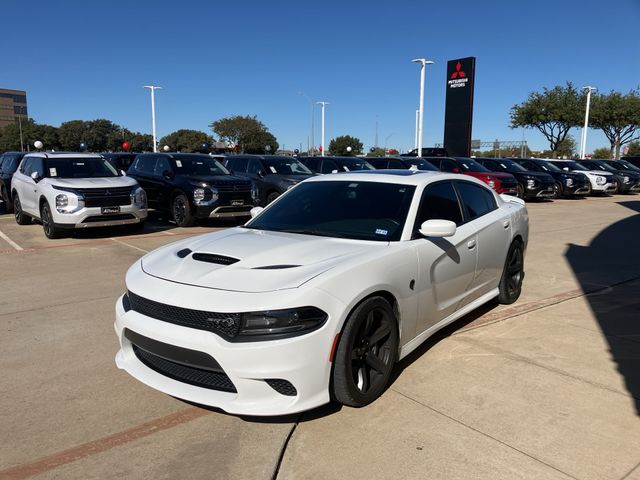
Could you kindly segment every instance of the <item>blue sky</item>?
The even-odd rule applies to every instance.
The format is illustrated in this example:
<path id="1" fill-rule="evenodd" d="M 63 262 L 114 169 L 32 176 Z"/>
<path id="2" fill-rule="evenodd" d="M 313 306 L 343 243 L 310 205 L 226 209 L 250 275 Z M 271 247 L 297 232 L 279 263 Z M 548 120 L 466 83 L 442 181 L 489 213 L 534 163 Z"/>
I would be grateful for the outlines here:
<path id="1" fill-rule="evenodd" d="M 529 92 L 573 80 L 577 86 L 594 85 L 601 91 L 627 91 L 640 85 L 640 38 L 637 33 L 640 16 L 640 0 L 594 1 L 431 1 L 334 1 L 312 2 L 235 0 L 231 2 L 196 1 L 166 2 L 112 0 L 107 2 L 4 0 L 2 4 L 3 44 L 0 59 L 0 87 L 27 90 L 30 115 L 38 122 L 58 125 L 65 120 L 108 118 L 133 130 L 151 132 L 149 96 L 143 85 L 154 84 L 164 87 L 156 96 L 158 136 L 184 127 L 207 131 L 209 122 L 222 117 L 237 114 L 257 115 L 287 148 L 306 147 L 310 129 L 311 106 L 301 91 L 315 100 L 329 101 L 326 111 L 326 138 L 348 133 L 359 137 L 367 148 L 373 144 L 377 118 L 379 144 L 402 149 L 413 148 L 415 110 L 418 104 L 419 68 L 410 59 L 423 56 L 437 62 L 427 69 L 425 101 L 425 147 L 443 140 L 446 60 L 467 56 L 477 56 L 473 138 L 484 140 L 521 140 L 523 131 L 508 128 L 510 106 L 525 100 Z M 548 148 L 544 138 L 532 129 L 524 134 L 533 150 Z M 609 145 L 604 135 L 590 129 L 587 150 Z M 316 145 L 320 139 L 319 112 L 316 108 Z M 579 141 L 579 128 L 571 133 Z"/>

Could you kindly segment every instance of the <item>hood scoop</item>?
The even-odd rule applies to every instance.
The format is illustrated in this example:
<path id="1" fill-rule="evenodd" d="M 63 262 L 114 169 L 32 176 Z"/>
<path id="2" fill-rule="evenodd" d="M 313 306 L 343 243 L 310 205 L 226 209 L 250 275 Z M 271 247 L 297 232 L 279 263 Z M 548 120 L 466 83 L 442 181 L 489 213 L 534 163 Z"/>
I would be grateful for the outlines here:
<path id="1" fill-rule="evenodd" d="M 294 265 L 284 264 L 282 265 L 271 265 L 256 267 L 252 268 L 255 270 L 274 270 L 287 269 L 299 267 L 302 265 Z"/>
<path id="2" fill-rule="evenodd" d="M 231 257 L 216 254 L 202 253 L 192 253 L 192 260 L 198 261 L 216 264 L 223 265 L 230 265 L 240 261 L 239 259 Z"/>

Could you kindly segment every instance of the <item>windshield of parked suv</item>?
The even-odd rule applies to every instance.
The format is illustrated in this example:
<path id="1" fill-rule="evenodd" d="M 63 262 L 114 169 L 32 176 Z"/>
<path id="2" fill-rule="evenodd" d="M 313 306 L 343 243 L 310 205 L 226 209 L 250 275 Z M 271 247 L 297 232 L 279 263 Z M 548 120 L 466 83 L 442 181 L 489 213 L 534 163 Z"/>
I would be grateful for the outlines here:
<path id="1" fill-rule="evenodd" d="M 2 163 L 2 165 L 0 169 L 1 172 L 11 174 L 9 173 L 14 173 L 17 169 L 18 163 L 19 165 L 20 158 L 14 156 L 12 157 L 6 157 Z"/>
<path id="2" fill-rule="evenodd" d="M 594 170 L 598 169 L 599 170 L 611 172 L 615 173 L 617 169 L 610 165 L 604 162 L 598 161 L 593 161 L 588 164 L 588 165 L 592 165 Z"/>
<path id="3" fill-rule="evenodd" d="M 487 172 L 491 171 L 476 161 L 469 158 L 470 159 L 457 159 L 457 163 L 463 171 L 472 172 Z"/>
<path id="4" fill-rule="evenodd" d="M 546 172 L 549 171 L 557 172 L 561 172 L 561 169 L 559 168 L 555 165 L 549 162 L 545 161 L 538 161 L 535 163 Z"/>
<path id="5" fill-rule="evenodd" d="M 626 161 L 622 160 L 618 161 L 616 161 L 615 164 L 618 165 L 626 170 L 634 171 L 635 172 L 639 172 L 640 168 Z"/>
<path id="6" fill-rule="evenodd" d="M 336 161 L 341 167 L 344 171 L 372 170 L 376 170 L 370 163 L 363 159 L 357 158 L 343 158 L 341 159 L 336 159 Z"/>
<path id="7" fill-rule="evenodd" d="M 47 158 L 46 163 L 45 176 L 55 178 L 92 178 L 117 177 L 121 175 L 109 162 L 102 158 L 94 158 L 88 157 L 86 158 Z"/>
<path id="8" fill-rule="evenodd" d="M 246 225 L 246 228 L 332 237 L 378 241 L 395 241 L 400 239 L 408 210 L 415 190 L 415 186 L 375 182 L 349 181 L 323 181 L 321 182 L 303 182 Z"/>
<path id="9" fill-rule="evenodd" d="M 175 174 L 194 175 L 228 175 L 230 173 L 221 163 L 207 155 L 174 155 L 173 157 L 175 165 Z"/>
<path id="10" fill-rule="evenodd" d="M 439 171 L 437 168 L 427 161 L 421 158 L 410 159 L 404 158 L 404 163 L 410 168 L 415 165 L 418 170 L 429 171 Z"/>
<path id="11" fill-rule="evenodd" d="M 592 170 L 592 169 L 577 162 L 573 161 L 561 161 L 563 162 L 558 162 L 552 163 L 557 166 L 561 169 L 567 168 L 570 170 L 587 170 L 585 171 Z"/>
<path id="12" fill-rule="evenodd" d="M 308 168 L 296 159 L 292 158 L 284 158 L 286 159 L 278 158 L 277 159 L 271 158 L 263 159 L 263 162 L 269 172 L 266 173 L 288 175 L 310 175 L 313 173 Z"/>
<path id="13" fill-rule="evenodd" d="M 526 172 L 527 170 L 522 166 L 511 160 L 502 159 L 498 160 L 490 161 L 489 165 L 492 169 L 495 165 L 499 170 L 507 172 L 512 173 Z"/>

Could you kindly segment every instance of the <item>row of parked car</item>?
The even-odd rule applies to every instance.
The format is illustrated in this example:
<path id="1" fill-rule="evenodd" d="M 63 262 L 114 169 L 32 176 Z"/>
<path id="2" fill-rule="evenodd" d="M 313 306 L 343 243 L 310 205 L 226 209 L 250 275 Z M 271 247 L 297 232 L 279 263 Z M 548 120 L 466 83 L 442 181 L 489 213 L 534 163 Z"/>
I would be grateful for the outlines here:
<path id="1" fill-rule="evenodd" d="M 199 218 L 248 217 L 253 207 L 267 205 L 287 190 L 310 176 L 360 170 L 409 169 L 458 173 L 476 177 L 498 192 L 529 199 L 587 195 L 597 193 L 623 193 L 640 191 L 640 159 L 614 160 L 580 160 L 512 159 L 448 157 L 386 157 L 372 158 L 350 157 L 295 157 L 272 155 L 218 155 L 171 153 L 111 153 L 99 154 L 52 152 L 8 152 L 0 156 L 0 197 L 7 212 L 14 212 L 17 224 L 27 224 L 35 220 L 42 223 L 46 237 L 53 238 L 61 236 L 68 229 L 121 225 L 140 228 L 146 220 L 148 208 L 168 212 L 178 226 L 190 226 Z"/>

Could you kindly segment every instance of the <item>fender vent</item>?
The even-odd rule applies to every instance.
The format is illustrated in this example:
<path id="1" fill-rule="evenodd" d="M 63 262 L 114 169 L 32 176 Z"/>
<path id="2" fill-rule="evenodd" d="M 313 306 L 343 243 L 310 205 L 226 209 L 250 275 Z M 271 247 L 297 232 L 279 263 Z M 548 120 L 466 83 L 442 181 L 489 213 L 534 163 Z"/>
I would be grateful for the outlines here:
<path id="1" fill-rule="evenodd" d="M 297 392 L 296 388 L 289 382 L 283 379 L 265 379 L 265 382 L 270 386 L 277 392 L 285 396 L 296 396 Z"/>
<path id="2" fill-rule="evenodd" d="M 216 264 L 225 265 L 230 265 L 235 263 L 240 260 L 235 258 L 214 254 L 202 253 L 195 253 L 191 256 L 194 260 Z"/>
<path id="3" fill-rule="evenodd" d="M 285 264 L 281 265 L 270 265 L 266 266 L 254 267 L 253 269 L 265 270 L 286 269 L 300 267 L 300 265 L 290 265 Z"/>
<path id="4" fill-rule="evenodd" d="M 190 249 L 186 248 L 177 252 L 176 255 L 180 258 L 184 258 L 189 255 L 192 251 Z"/>

